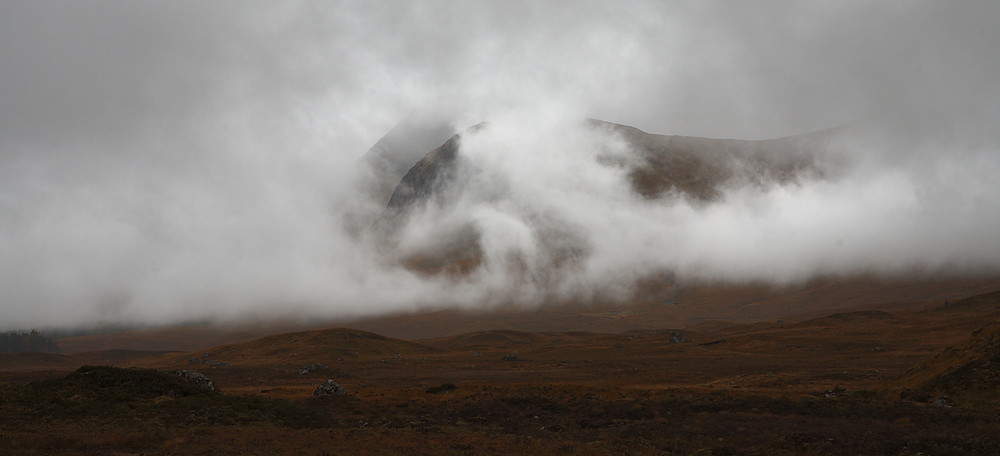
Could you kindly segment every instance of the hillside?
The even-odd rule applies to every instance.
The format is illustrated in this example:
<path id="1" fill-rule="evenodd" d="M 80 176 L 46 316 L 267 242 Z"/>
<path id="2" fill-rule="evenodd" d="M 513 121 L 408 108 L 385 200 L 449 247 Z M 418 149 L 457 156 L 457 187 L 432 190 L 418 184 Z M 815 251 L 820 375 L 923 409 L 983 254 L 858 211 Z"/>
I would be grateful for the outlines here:
<path id="1" fill-rule="evenodd" d="M 1000 293 L 991 293 L 957 301 L 950 308 L 994 308 L 993 318 L 962 341 L 946 348 L 932 358 L 922 362 L 905 372 L 893 386 L 893 390 L 905 398 L 936 403 L 1000 407 L 1000 318 Z"/>

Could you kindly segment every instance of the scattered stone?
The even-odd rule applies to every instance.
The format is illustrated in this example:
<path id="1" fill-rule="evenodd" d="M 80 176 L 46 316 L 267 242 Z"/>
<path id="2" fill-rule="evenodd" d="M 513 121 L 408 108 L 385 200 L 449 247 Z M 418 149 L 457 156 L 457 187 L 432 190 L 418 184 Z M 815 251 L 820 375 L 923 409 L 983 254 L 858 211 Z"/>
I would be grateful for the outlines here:
<path id="1" fill-rule="evenodd" d="M 203 374 L 194 371 L 182 370 L 169 371 L 168 374 L 182 377 L 198 385 L 202 388 L 211 391 L 215 390 L 214 383 L 213 381 Z"/>
<path id="2" fill-rule="evenodd" d="M 673 344 L 676 343 L 682 343 L 687 341 L 687 339 L 679 332 L 675 331 L 670 333 L 669 339 L 669 343 Z"/>
<path id="3" fill-rule="evenodd" d="M 510 362 L 518 361 L 518 357 L 517 354 L 509 354 L 501 357 L 501 361 Z"/>
<path id="4" fill-rule="evenodd" d="M 207 361 L 211 367 L 229 367 L 230 365 L 228 362 L 222 361 L 211 360 L 207 360 Z"/>
<path id="5" fill-rule="evenodd" d="M 952 407 L 955 405 L 946 397 L 940 397 L 931 402 L 932 405 L 942 407 Z"/>
<path id="6" fill-rule="evenodd" d="M 847 389 L 840 387 L 825 391 L 824 393 L 824 397 L 829 398 L 835 398 L 842 397 L 847 395 Z"/>
<path id="7" fill-rule="evenodd" d="M 188 364 L 190 365 L 199 364 L 203 362 L 197 358 L 193 357 L 190 357 L 188 360 Z"/>
<path id="8" fill-rule="evenodd" d="M 345 395 L 346 391 L 343 387 L 336 382 L 328 378 L 323 384 L 316 388 L 313 394 L 314 396 L 318 397 L 334 395 Z"/>
<path id="9" fill-rule="evenodd" d="M 315 363 L 307 366 L 301 367 L 298 371 L 299 375 L 303 375 L 314 372 L 320 369 L 328 367 L 323 364 L 319 363 Z"/>
<path id="10" fill-rule="evenodd" d="M 424 392 L 431 394 L 435 394 L 450 393 L 456 390 L 457 386 L 453 384 L 449 383 L 445 383 L 438 386 L 429 388 Z"/>

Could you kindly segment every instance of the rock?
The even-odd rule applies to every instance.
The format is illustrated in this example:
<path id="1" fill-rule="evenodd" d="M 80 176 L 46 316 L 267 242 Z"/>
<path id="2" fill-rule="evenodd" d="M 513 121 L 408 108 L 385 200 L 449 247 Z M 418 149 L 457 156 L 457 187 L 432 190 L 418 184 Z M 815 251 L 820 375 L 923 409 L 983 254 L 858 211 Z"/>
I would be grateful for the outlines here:
<path id="1" fill-rule="evenodd" d="M 343 387 L 336 382 L 332 380 L 328 379 L 314 391 L 313 395 L 317 397 L 327 396 L 334 395 L 345 395 L 346 391 Z"/>
<path id="2" fill-rule="evenodd" d="M 825 391 L 823 394 L 825 398 L 836 398 L 843 397 L 847 395 L 847 389 L 840 387 L 836 387 L 836 388 Z"/>
<path id="3" fill-rule="evenodd" d="M 679 332 L 674 331 L 670 333 L 669 339 L 669 343 L 673 344 L 676 343 L 682 343 L 687 341 L 685 337 Z"/>
<path id="4" fill-rule="evenodd" d="M 456 385 L 449 383 L 445 383 L 435 387 L 428 388 L 425 392 L 430 394 L 434 394 L 451 393 L 457 389 Z"/>
<path id="5" fill-rule="evenodd" d="M 931 402 L 932 405 L 942 407 L 951 407 L 955 405 L 947 398 L 945 397 L 940 397 Z"/>
<path id="6" fill-rule="evenodd" d="M 209 363 L 211 367 L 228 367 L 231 365 L 227 362 L 223 361 L 209 360 L 208 363 Z"/>
<path id="7" fill-rule="evenodd" d="M 518 361 L 518 356 L 515 354 L 509 354 L 502 357 L 501 356 L 501 361 L 511 362 L 516 361 Z"/>
<path id="8" fill-rule="evenodd" d="M 326 368 L 325 364 L 318 363 L 314 363 L 307 366 L 305 366 L 299 369 L 298 372 L 301 375 L 303 375 L 314 372 L 322 368 Z"/>
<path id="9" fill-rule="evenodd" d="M 214 382 L 206 376 L 198 372 L 185 370 L 173 370 L 175 371 L 168 372 L 168 374 L 182 377 L 206 390 L 215 391 Z"/>

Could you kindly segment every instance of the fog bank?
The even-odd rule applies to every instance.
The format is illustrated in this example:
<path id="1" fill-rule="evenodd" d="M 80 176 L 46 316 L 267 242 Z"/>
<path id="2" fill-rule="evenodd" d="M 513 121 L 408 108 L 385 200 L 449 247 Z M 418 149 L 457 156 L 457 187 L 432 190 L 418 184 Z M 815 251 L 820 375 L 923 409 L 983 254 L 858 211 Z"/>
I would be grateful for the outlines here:
<path id="1" fill-rule="evenodd" d="M 446 305 L 472 307 L 512 302 L 535 306 L 552 299 L 586 300 L 595 295 L 623 297 L 632 279 L 667 268 L 683 279 L 793 283 L 818 275 L 995 273 L 1000 267 L 1000 123 L 999 5 L 925 2 L 732 3 L 575 2 L 571 5 L 530 2 L 393 3 L 349 2 L 89 2 L 45 3 L 17 1 L 0 4 L 0 249 L 0 329 L 110 321 L 169 322 L 202 318 L 365 315 Z M 423 277 L 393 262 L 400 257 L 348 219 L 377 212 L 359 189 L 361 156 L 402 119 L 430 111 L 456 133 L 487 119 L 490 127 L 462 136 L 462 181 L 443 192 L 445 204 L 420 208 L 399 229 L 398 248 L 421 249 L 452 229 L 472 227 L 482 240 L 483 266 L 464 278 Z M 606 163 L 635 160 L 635 152 L 616 135 L 583 127 L 586 116 L 631 125 L 653 133 L 762 140 L 850 124 L 854 130 L 831 145 L 821 174 L 778 186 L 728 185 L 719 199 L 706 205 L 674 194 L 646 200 L 630 190 L 624 170 Z"/>

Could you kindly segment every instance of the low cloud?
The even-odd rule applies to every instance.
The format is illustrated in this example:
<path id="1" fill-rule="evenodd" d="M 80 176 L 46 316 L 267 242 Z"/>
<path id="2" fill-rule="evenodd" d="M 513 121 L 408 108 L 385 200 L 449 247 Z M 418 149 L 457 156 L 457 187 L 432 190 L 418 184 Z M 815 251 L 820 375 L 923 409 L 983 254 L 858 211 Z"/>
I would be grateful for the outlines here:
<path id="1" fill-rule="evenodd" d="M 866 127 L 847 128 L 816 148 L 819 169 L 787 182 L 753 186 L 740 179 L 721 186 L 721 195 L 707 202 L 671 191 L 651 201 L 635 192 L 626 167 L 608 164 L 642 160 L 619 135 L 567 119 L 561 122 L 522 112 L 463 135 L 457 177 L 406 221 L 399 236 L 403 255 L 439 251 L 465 226 L 478 234 L 482 258 L 481 268 L 455 285 L 469 293 L 461 299 L 486 304 L 627 297 L 628 284 L 666 270 L 682 281 L 712 280 L 733 283 L 761 281 L 787 285 L 822 276 L 850 276 L 866 274 L 888 277 L 921 274 L 941 276 L 998 272 L 1000 248 L 1000 206 L 990 182 L 1000 163 L 991 151 L 905 150 Z"/>
<path id="2" fill-rule="evenodd" d="M 111 321 L 159 323 L 193 319 L 285 316 L 354 316 L 448 305 L 474 307 L 510 302 L 535 305 L 552 300 L 627 297 L 630 280 L 658 270 L 675 271 L 677 278 L 792 283 L 818 275 L 995 273 L 1000 265 L 1000 193 L 993 181 L 1000 171 L 1000 61 L 993 59 L 1000 8 L 994 5 L 944 5 L 933 2 L 801 4 L 778 2 L 751 5 L 576 2 L 571 9 L 533 2 L 404 3 L 389 6 L 358 2 L 272 4 L 97 1 L 59 5 L 9 1 L 0 10 L 0 229 L 0 326 L 12 328 Z M 358 189 L 358 158 L 402 118 L 429 111 L 446 113 L 454 132 L 488 119 L 491 127 L 462 137 L 462 180 L 441 204 L 417 211 L 399 229 L 398 248 L 418 251 L 471 227 L 481 238 L 482 266 L 463 278 L 419 275 L 393 261 L 403 255 L 347 219 L 379 211 Z M 623 163 L 637 158 L 622 138 L 582 126 L 585 116 L 631 125 L 656 133 L 760 140 L 850 124 L 854 133 L 831 145 L 821 174 L 778 185 L 729 185 L 708 205 L 674 193 L 647 200 L 631 190 Z"/>

